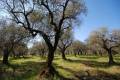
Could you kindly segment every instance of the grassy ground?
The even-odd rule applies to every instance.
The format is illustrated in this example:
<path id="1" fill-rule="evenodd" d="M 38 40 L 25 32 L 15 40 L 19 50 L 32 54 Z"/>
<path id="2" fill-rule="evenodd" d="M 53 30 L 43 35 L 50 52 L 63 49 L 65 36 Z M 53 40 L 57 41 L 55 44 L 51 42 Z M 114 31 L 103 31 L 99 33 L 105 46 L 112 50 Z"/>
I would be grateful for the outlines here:
<path id="1" fill-rule="evenodd" d="M 61 76 L 65 77 L 66 79 L 77 80 L 120 80 L 120 65 L 116 65 L 110 66 L 107 64 L 108 60 L 108 58 L 107 57 L 93 56 L 76 56 L 78 57 L 71 56 L 67 56 L 68 60 L 66 61 L 62 60 L 60 56 L 56 56 L 54 60 L 54 66 Z M 24 58 L 18 59 L 10 59 L 11 66 L 2 65 L 0 61 L 0 80 L 37 80 L 37 79 L 39 75 L 40 70 L 41 72 L 42 67 L 44 67 L 45 63 L 45 59 L 39 58 L 41 57 L 34 56 L 33 57 L 29 57 L 22 59 Z M 120 57 L 114 57 L 116 62 L 119 63 L 120 63 Z M 62 80 L 56 75 L 57 76 L 53 79 L 56 80 Z"/>

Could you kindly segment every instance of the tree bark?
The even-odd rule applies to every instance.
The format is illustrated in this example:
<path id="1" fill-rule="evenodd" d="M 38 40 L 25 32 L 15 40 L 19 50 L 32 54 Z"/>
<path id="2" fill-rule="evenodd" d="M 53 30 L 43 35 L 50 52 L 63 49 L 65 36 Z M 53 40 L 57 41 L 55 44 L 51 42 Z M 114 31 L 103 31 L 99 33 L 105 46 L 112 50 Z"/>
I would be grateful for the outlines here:
<path id="1" fill-rule="evenodd" d="M 6 47 L 3 51 L 3 64 L 8 64 L 8 62 L 9 52 L 7 48 Z"/>
<path id="2" fill-rule="evenodd" d="M 47 67 L 51 68 L 52 66 L 53 68 L 52 63 L 52 62 L 54 58 L 54 54 L 57 47 L 58 46 L 55 47 L 49 46 L 49 49 L 47 62 Z"/>
<path id="3" fill-rule="evenodd" d="M 65 51 L 64 49 L 62 52 L 62 59 L 65 60 L 66 60 Z"/>
<path id="4" fill-rule="evenodd" d="M 79 51 L 82 56 L 83 54 L 83 52 L 81 48 Z M 78 53 L 78 55 L 79 55 L 79 54 Z"/>
<path id="5" fill-rule="evenodd" d="M 42 72 L 41 75 L 44 73 L 45 76 L 50 76 L 48 77 L 53 76 L 54 76 L 55 69 L 54 68 L 52 65 L 53 60 L 54 58 L 54 54 L 55 50 L 51 48 L 50 50 L 49 48 L 49 51 L 47 59 L 47 65 L 45 71 Z"/>
<path id="6" fill-rule="evenodd" d="M 102 51 L 99 51 L 99 55 L 102 56 L 103 56 L 102 53 Z"/>
<path id="7" fill-rule="evenodd" d="M 78 49 L 77 51 L 77 55 L 80 55 L 80 51 Z"/>
<path id="8" fill-rule="evenodd" d="M 75 58 L 77 54 L 75 53 L 79 53 L 75 50 L 74 52 Z"/>
<path id="9" fill-rule="evenodd" d="M 47 67 L 52 67 L 52 62 L 54 58 L 54 50 L 53 49 L 49 49 L 48 57 L 47 62 Z"/>
<path id="10" fill-rule="evenodd" d="M 110 48 L 108 51 L 109 61 L 109 65 L 111 65 L 115 63 L 113 59 L 112 53 L 112 49 Z"/>
<path id="11" fill-rule="evenodd" d="M 12 51 L 14 59 L 16 56 L 15 51 L 13 49 Z"/>

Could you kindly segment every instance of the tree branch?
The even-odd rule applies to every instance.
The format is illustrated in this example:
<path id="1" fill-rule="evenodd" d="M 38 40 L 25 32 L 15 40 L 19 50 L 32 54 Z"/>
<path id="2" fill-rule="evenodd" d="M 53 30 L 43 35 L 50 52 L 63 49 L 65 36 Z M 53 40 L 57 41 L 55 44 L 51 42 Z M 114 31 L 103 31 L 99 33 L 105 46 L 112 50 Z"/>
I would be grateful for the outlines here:
<path id="1" fill-rule="evenodd" d="M 48 10 L 51 20 L 50 18 L 50 22 L 53 26 L 54 25 L 55 30 L 59 30 L 57 29 L 57 25 L 54 21 L 54 17 L 53 13 L 50 9 L 48 5 L 44 3 L 44 0 L 41 1 L 41 5 L 42 5 Z"/>

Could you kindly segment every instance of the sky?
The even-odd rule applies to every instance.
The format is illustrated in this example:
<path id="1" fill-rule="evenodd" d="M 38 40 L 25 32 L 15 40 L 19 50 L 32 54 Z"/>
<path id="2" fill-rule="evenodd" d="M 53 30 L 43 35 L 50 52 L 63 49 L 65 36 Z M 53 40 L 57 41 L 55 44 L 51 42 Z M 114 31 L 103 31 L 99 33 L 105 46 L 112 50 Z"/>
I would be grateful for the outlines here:
<path id="1" fill-rule="evenodd" d="M 81 25 L 75 28 L 74 30 L 74 34 L 75 40 L 78 40 L 83 41 L 87 39 L 90 33 L 91 32 L 101 27 L 106 27 L 110 30 L 115 29 L 120 29 L 120 0 L 84 0 L 87 8 L 87 15 L 83 17 L 82 18 L 81 21 L 82 19 L 82 21 Z M 2 14 L 5 15 L 4 13 L 0 13 L 2 16 Z M 82 17 L 79 17 L 80 19 Z"/>
<path id="2" fill-rule="evenodd" d="M 74 35 L 76 40 L 80 40 L 83 41 L 87 39 L 91 31 L 92 32 L 94 30 L 95 30 L 101 27 L 106 27 L 110 30 L 115 29 L 120 29 L 120 0 L 85 0 L 85 3 L 88 10 L 87 11 L 87 16 L 82 17 L 82 22 L 80 26 L 75 28 L 74 33 L 75 31 Z"/>

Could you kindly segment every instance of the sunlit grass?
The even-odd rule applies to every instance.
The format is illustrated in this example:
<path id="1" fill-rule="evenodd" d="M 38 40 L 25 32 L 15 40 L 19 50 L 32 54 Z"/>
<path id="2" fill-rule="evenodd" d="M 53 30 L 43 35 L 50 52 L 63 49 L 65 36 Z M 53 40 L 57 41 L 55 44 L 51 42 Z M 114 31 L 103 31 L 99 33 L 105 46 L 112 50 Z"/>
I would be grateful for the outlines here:
<path id="1" fill-rule="evenodd" d="M 88 71 L 91 76 L 95 76 L 100 74 L 101 75 L 118 75 L 118 78 L 120 78 L 119 73 L 120 75 L 120 66 L 116 65 L 112 66 L 108 66 L 107 61 L 108 63 L 108 57 L 106 56 L 107 57 L 95 56 L 76 56 L 78 57 L 72 56 L 67 56 L 68 61 L 67 59 L 66 61 L 61 59 L 61 56 L 56 56 L 53 62 L 54 66 L 59 73 L 61 75 L 67 78 L 71 78 L 73 79 L 77 78 L 74 76 L 77 74 L 82 75 L 86 75 L 86 71 Z M 10 58 L 10 62 L 13 66 L 12 67 L 15 68 L 14 76 L 13 73 L 13 69 L 10 67 L 6 67 L 5 69 L 6 69 L 5 73 L 2 77 L 2 80 L 36 80 L 39 75 L 39 73 L 44 65 L 46 61 L 46 59 L 42 58 L 39 56 L 28 56 L 30 57 L 22 58 L 18 58 L 16 59 Z M 119 63 L 120 58 L 119 57 L 115 57 L 115 61 Z M 5 65 L 0 66 L 3 67 L 5 67 Z M 7 77 L 4 76 L 7 75 Z M 56 77 L 55 80 L 57 80 Z"/>
<path id="2" fill-rule="evenodd" d="M 110 67 L 107 65 L 108 59 L 107 55 L 106 57 L 96 56 L 82 56 L 72 57 L 68 56 L 67 58 L 73 60 L 74 62 L 65 61 L 60 59 L 60 60 L 53 61 L 59 66 L 57 67 L 56 67 L 59 72 L 66 77 L 68 77 L 72 76 L 76 73 L 78 72 L 82 72 L 83 70 L 83 72 L 88 71 L 92 74 L 90 75 L 96 75 L 96 72 L 100 70 L 101 71 L 103 71 L 107 73 L 113 74 L 117 74 L 119 73 L 120 75 L 120 66 L 115 66 L 117 65 L 113 66 L 110 66 Z M 93 63 L 96 62 L 95 64 L 91 64 L 92 62 L 93 60 Z M 118 62 L 120 61 L 116 60 L 114 61 Z M 90 64 L 90 66 L 88 65 L 86 64 Z M 86 62 L 85 64 L 83 63 Z"/>

